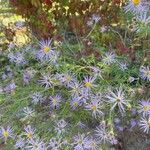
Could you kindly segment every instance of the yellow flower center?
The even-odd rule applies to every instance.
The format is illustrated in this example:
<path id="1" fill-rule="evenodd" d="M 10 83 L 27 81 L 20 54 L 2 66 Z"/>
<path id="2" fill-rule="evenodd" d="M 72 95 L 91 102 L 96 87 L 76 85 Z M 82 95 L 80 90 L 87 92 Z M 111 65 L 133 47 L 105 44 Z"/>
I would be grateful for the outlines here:
<path id="1" fill-rule="evenodd" d="M 30 140 L 33 136 L 33 135 L 30 131 L 27 135 L 27 136 Z"/>
<path id="2" fill-rule="evenodd" d="M 117 98 L 116 101 L 119 102 L 122 100 L 119 98 Z"/>
<path id="3" fill-rule="evenodd" d="M 72 104 L 76 107 L 79 105 L 77 104 L 79 103 L 75 102 Z"/>
<path id="4" fill-rule="evenodd" d="M 67 81 L 70 81 L 71 79 L 70 75 L 69 77 L 68 75 L 66 78 Z"/>
<path id="5" fill-rule="evenodd" d="M 148 71 L 144 73 L 147 75 L 150 76 L 150 71 Z"/>
<path id="6" fill-rule="evenodd" d="M 140 1 L 141 0 L 132 0 L 133 4 L 135 5 L 139 5 Z"/>
<path id="7" fill-rule="evenodd" d="M 92 86 L 91 82 L 86 82 L 85 85 L 87 88 L 91 87 Z"/>
<path id="8" fill-rule="evenodd" d="M 147 106 L 146 104 L 144 107 L 144 110 L 148 110 L 149 108 L 148 104 Z"/>
<path id="9" fill-rule="evenodd" d="M 44 48 L 44 52 L 46 53 L 50 51 L 50 47 L 46 46 Z"/>
<path id="10" fill-rule="evenodd" d="M 150 126 L 150 121 L 149 122 L 148 120 L 147 125 Z"/>
<path id="11" fill-rule="evenodd" d="M 97 106 L 95 105 L 93 105 L 92 108 L 93 110 L 97 110 Z"/>
<path id="12" fill-rule="evenodd" d="M 8 131 L 4 131 L 3 134 L 4 137 L 7 138 L 9 137 L 9 132 Z"/>
<path id="13" fill-rule="evenodd" d="M 57 105 L 58 103 L 57 99 L 53 99 L 53 105 Z"/>

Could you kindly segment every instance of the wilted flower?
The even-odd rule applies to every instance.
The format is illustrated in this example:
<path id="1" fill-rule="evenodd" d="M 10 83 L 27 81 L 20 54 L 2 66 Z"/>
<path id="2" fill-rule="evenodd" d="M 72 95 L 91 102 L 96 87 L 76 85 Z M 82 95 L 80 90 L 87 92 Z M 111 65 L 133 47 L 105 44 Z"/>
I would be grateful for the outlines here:
<path id="1" fill-rule="evenodd" d="M 23 65 L 27 64 L 27 62 L 25 58 L 23 53 L 19 52 L 15 52 L 17 53 L 12 54 L 14 53 L 9 53 L 8 57 L 10 61 L 11 62 L 15 63 L 17 65 Z"/>
<path id="2" fill-rule="evenodd" d="M 122 88 L 120 86 L 120 88 L 115 90 L 115 92 L 111 91 L 110 90 L 106 96 L 107 100 L 108 98 L 108 102 L 113 104 L 112 108 L 111 106 L 111 110 L 113 110 L 117 105 L 121 113 L 125 111 L 124 109 L 126 109 L 123 107 L 127 106 L 128 102 L 127 104 L 127 101 L 125 97 L 125 94 Z"/>
<path id="3" fill-rule="evenodd" d="M 107 65 L 110 65 L 116 62 L 116 58 L 115 60 L 116 55 L 114 53 L 110 52 L 106 52 L 104 57 L 103 55 L 102 58 L 102 62 Z"/>
<path id="4" fill-rule="evenodd" d="M 56 80 L 53 75 L 47 74 L 48 75 L 44 74 L 46 75 L 42 75 L 41 80 L 40 78 L 39 83 L 47 89 L 53 87 L 55 83 L 55 79 Z"/>
<path id="5" fill-rule="evenodd" d="M 34 117 L 35 116 L 35 112 L 32 108 L 28 107 L 24 107 L 22 111 L 23 113 L 24 119 L 28 119 Z"/>
<path id="6" fill-rule="evenodd" d="M 32 97 L 32 101 L 35 105 L 36 104 L 43 102 L 44 98 L 42 94 L 40 92 L 36 92 L 32 94 L 34 95 L 30 96 Z"/>
<path id="7" fill-rule="evenodd" d="M 106 129 L 106 127 L 105 123 L 100 124 L 97 128 L 96 126 L 95 134 L 99 141 L 105 143 L 109 140 L 109 135 Z"/>
<path id="8" fill-rule="evenodd" d="M 57 123 L 56 121 L 55 130 L 56 130 L 58 135 L 59 135 L 65 132 L 65 129 L 67 125 L 67 122 L 63 119 L 59 120 Z"/>

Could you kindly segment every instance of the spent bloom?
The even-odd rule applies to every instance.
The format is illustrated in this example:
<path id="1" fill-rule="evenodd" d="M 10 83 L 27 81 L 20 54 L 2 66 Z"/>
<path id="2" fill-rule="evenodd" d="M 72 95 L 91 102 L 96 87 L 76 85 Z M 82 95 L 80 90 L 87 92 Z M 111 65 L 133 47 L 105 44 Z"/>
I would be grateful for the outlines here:
<path id="1" fill-rule="evenodd" d="M 110 52 L 106 52 L 104 56 L 102 56 L 102 62 L 107 65 L 110 65 L 116 62 L 116 58 L 115 60 L 116 55 L 114 53 Z"/>
<path id="2" fill-rule="evenodd" d="M 27 64 L 27 62 L 25 58 L 23 53 L 19 52 L 15 52 L 17 53 L 12 54 L 14 53 L 9 53 L 8 57 L 10 61 L 11 62 L 15 63 L 17 65 L 23 65 Z"/>
<path id="3" fill-rule="evenodd" d="M 124 109 L 126 108 L 124 107 L 128 105 L 127 101 L 125 97 L 125 94 L 122 88 L 123 87 L 121 87 L 117 89 L 113 92 L 114 91 L 109 91 L 107 95 L 106 96 L 107 100 L 108 98 L 108 102 L 112 104 L 111 110 L 113 110 L 117 105 L 119 109 L 119 110 L 121 113 L 125 111 Z"/>
<path id="4" fill-rule="evenodd" d="M 7 138 L 14 138 L 13 129 L 12 128 L 8 126 L 9 127 L 3 128 L 5 127 L 1 127 L 0 133 L 0 137 L 4 139 L 5 143 L 7 143 L 5 142 L 9 139 Z"/>
<path id="5" fill-rule="evenodd" d="M 32 108 L 28 107 L 24 107 L 22 111 L 23 113 L 24 119 L 28 119 L 34 117 L 35 116 L 35 112 Z"/>
<path id="6" fill-rule="evenodd" d="M 139 113 L 142 113 L 144 117 L 145 116 L 150 114 L 150 101 L 148 100 L 146 101 L 142 100 L 139 105 Z"/>
<path id="7" fill-rule="evenodd" d="M 147 65 L 146 67 L 142 66 L 140 68 L 140 77 L 145 80 L 150 81 L 150 69 Z"/>
<path id="8" fill-rule="evenodd" d="M 150 124 L 150 115 L 149 117 L 145 117 L 141 118 L 139 125 L 144 132 L 148 133 L 149 132 Z"/>
<path id="9" fill-rule="evenodd" d="M 51 58 L 51 56 L 52 58 L 55 53 L 55 48 L 52 47 L 52 39 L 45 40 L 43 39 L 39 42 L 40 49 L 36 54 L 36 56 L 39 60 L 43 61 L 44 60 L 50 60 Z"/>
<path id="10" fill-rule="evenodd" d="M 95 134 L 99 141 L 105 143 L 109 140 L 109 135 L 106 129 L 106 124 L 105 123 L 101 123 L 97 128 L 96 126 Z"/>
<path id="11" fill-rule="evenodd" d="M 53 75 L 47 74 L 44 75 L 43 74 L 40 80 L 39 79 L 39 84 L 45 87 L 45 89 L 47 89 L 53 87 L 55 83 L 55 79 L 56 80 Z"/>
<path id="12" fill-rule="evenodd" d="M 58 135 L 59 135 L 65 132 L 66 126 L 67 126 L 67 122 L 63 119 L 62 119 L 57 122 L 56 123 L 55 128 L 55 132 L 56 130 Z"/>
<path id="13" fill-rule="evenodd" d="M 32 94 L 31 99 L 32 97 L 32 102 L 35 104 L 42 103 L 44 99 L 43 95 L 39 92 L 36 92 Z"/>

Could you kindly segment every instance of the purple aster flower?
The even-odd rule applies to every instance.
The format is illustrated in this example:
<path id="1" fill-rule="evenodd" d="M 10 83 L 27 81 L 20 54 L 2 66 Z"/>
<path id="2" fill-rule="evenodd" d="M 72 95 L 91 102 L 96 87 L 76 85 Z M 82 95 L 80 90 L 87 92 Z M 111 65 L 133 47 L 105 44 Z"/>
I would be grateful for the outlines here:
<path id="1" fill-rule="evenodd" d="M 24 128 L 25 132 L 22 134 L 24 135 L 29 139 L 33 139 L 35 136 L 35 132 L 36 130 L 29 125 L 28 125 Z"/>
<path id="2" fill-rule="evenodd" d="M 94 23 L 98 23 L 100 20 L 101 19 L 99 15 L 95 14 L 92 15 L 92 20 Z"/>
<path id="3" fill-rule="evenodd" d="M 135 15 L 145 12 L 146 10 L 147 12 L 147 8 L 145 7 L 143 2 L 141 1 L 143 0 L 130 0 L 127 5 L 126 5 L 124 9 L 125 9 L 125 13 L 130 12 L 134 13 L 132 14 Z"/>
<path id="4" fill-rule="evenodd" d="M 119 125 L 121 122 L 122 121 L 118 118 L 114 118 L 114 121 L 115 125 Z"/>
<path id="5" fill-rule="evenodd" d="M 6 73 L 3 73 L 1 77 L 2 80 L 6 80 L 7 78 L 7 77 Z"/>
<path id="6" fill-rule="evenodd" d="M 116 62 L 116 58 L 115 60 L 116 55 L 114 53 L 110 52 L 106 52 L 104 56 L 102 56 L 102 62 L 107 65 L 110 65 Z"/>
<path id="7" fill-rule="evenodd" d="M 128 69 L 127 64 L 128 63 L 123 62 L 119 62 L 119 66 L 122 71 L 124 71 Z"/>
<path id="8" fill-rule="evenodd" d="M 25 22 L 23 21 L 17 21 L 16 24 L 15 24 L 18 29 L 21 29 L 23 26 L 24 28 Z"/>
<path id="9" fill-rule="evenodd" d="M 92 71 L 93 71 L 93 75 L 96 77 L 98 77 L 102 78 L 102 74 L 101 76 L 102 72 L 102 70 L 97 67 L 91 67 Z"/>
<path id="10" fill-rule="evenodd" d="M 62 99 L 61 95 L 58 94 L 54 96 L 50 96 L 50 107 L 54 109 L 58 109 L 60 106 L 60 102 L 61 104 Z"/>
<path id="11" fill-rule="evenodd" d="M 81 97 L 79 96 L 73 96 L 72 100 L 70 101 L 70 105 L 73 110 L 78 109 L 76 108 L 82 105 Z"/>
<path id="12" fill-rule="evenodd" d="M 88 150 L 99 150 L 100 148 L 100 144 L 99 146 L 100 142 L 98 140 L 92 137 L 90 137 L 88 141 L 86 143 L 86 145 L 85 145 Z"/>
<path id="13" fill-rule="evenodd" d="M 90 97 L 90 93 L 88 89 L 84 87 L 82 87 L 81 90 L 80 96 L 81 96 L 83 103 L 87 103 L 87 101 L 88 101 Z"/>
<path id="14" fill-rule="evenodd" d="M 10 61 L 11 62 L 15 63 L 17 65 L 23 65 L 27 64 L 27 61 L 25 59 L 24 54 L 20 52 L 16 52 L 15 54 L 11 53 L 8 55 L 8 57 Z"/>
<path id="15" fill-rule="evenodd" d="M 134 128 L 138 123 L 138 121 L 134 119 L 131 119 L 130 122 L 130 127 L 131 125 L 130 129 L 131 131 L 133 127 Z"/>
<path id="16" fill-rule="evenodd" d="M 43 96 L 40 92 L 36 92 L 32 94 L 34 95 L 30 96 L 32 97 L 32 102 L 35 104 L 42 103 L 45 98 Z"/>
<path id="17" fill-rule="evenodd" d="M 70 84 L 71 91 L 70 91 L 73 97 L 75 96 L 79 96 L 81 92 L 81 86 L 79 82 L 77 81 L 73 82 Z"/>
<path id="18" fill-rule="evenodd" d="M 141 66 L 140 69 L 140 77 L 145 80 L 150 81 L 150 70 L 148 66 L 147 67 Z"/>
<path id="19" fill-rule="evenodd" d="M 108 95 L 106 95 L 106 99 L 107 98 L 109 103 L 113 104 L 112 108 L 111 106 L 111 112 L 117 105 L 119 109 L 119 111 L 122 112 L 120 113 L 125 112 L 125 106 L 129 105 L 128 104 L 128 103 L 125 97 L 125 94 L 122 88 L 120 87 L 121 88 L 117 89 L 113 92 L 114 91 L 109 91 Z"/>
<path id="20" fill-rule="evenodd" d="M 28 85 L 31 79 L 31 77 L 29 73 L 30 72 L 25 71 L 23 74 L 23 80 L 24 84 Z"/>
<path id="21" fill-rule="evenodd" d="M 35 112 L 32 108 L 28 107 L 24 107 L 22 111 L 23 113 L 24 119 L 34 118 L 33 117 L 35 116 Z"/>
<path id="22" fill-rule="evenodd" d="M 105 123 L 100 124 L 97 128 L 96 126 L 95 134 L 99 141 L 105 143 L 109 140 L 109 135 L 106 129 L 106 127 Z"/>
<path id="23" fill-rule="evenodd" d="M 102 107 L 102 104 L 100 100 L 96 98 L 91 98 L 91 102 L 84 107 L 88 110 L 91 110 L 92 112 L 92 114 L 96 119 L 97 115 L 103 115 L 103 112 L 101 111 Z"/>
<path id="24" fill-rule="evenodd" d="M 40 60 L 43 61 L 44 60 L 48 60 L 48 62 L 51 58 L 51 56 L 52 58 L 55 53 L 55 49 L 56 48 L 52 47 L 52 39 L 45 40 L 43 39 L 39 42 L 40 50 L 36 53 L 36 57 Z"/>
<path id="25" fill-rule="evenodd" d="M 25 140 L 23 138 L 19 138 L 16 142 L 14 147 L 17 149 L 23 149 L 25 145 Z"/>
<path id="26" fill-rule="evenodd" d="M 103 25 L 100 29 L 101 34 L 102 33 L 106 32 L 108 27 Z"/>
<path id="27" fill-rule="evenodd" d="M 112 144 L 113 145 L 119 144 L 118 143 L 118 141 L 112 132 L 111 134 L 110 132 L 108 142 Z"/>
<path id="28" fill-rule="evenodd" d="M 4 139 L 5 143 L 7 142 L 8 138 L 14 138 L 13 129 L 12 128 L 8 126 L 9 127 L 3 128 L 5 127 L 1 127 L 0 134 L 0 138 Z"/>
<path id="29" fill-rule="evenodd" d="M 28 140 L 28 146 L 25 147 L 26 150 L 48 150 L 46 146 L 45 148 L 45 143 L 40 139 L 38 138 L 34 138 L 36 139 L 32 139 Z"/>
<path id="30" fill-rule="evenodd" d="M 8 50 L 14 49 L 16 45 L 14 43 L 10 42 L 8 46 Z"/>
<path id="31" fill-rule="evenodd" d="M 16 85 L 14 81 L 11 81 L 8 85 L 4 87 L 3 91 L 7 93 L 13 93 L 16 89 Z"/>
<path id="32" fill-rule="evenodd" d="M 150 126 L 150 115 L 149 117 L 145 117 L 141 118 L 139 125 L 143 131 L 147 133 L 148 134 Z"/>
<path id="33" fill-rule="evenodd" d="M 86 137 L 85 134 L 81 134 L 77 133 L 79 134 L 73 137 L 74 143 L 74 150 L 85 150 L 86 145 L 87 141 L 88 143 L 89 137 Z"/>
<path id="34" fill-rule="evenodd" d="M 83 80 L 84 84 L 84 87 L 88 90 L 89 90 L 96 87 L 96 84 L 95 86 L 94 81 L 97 79 L 94 77 L 84 77 L 84 82 Z"/>
<path id="35" fill-rule="evenodd" d="M 53 75 L 47 74 L 48 75 L 44 74 L 46 75 L 42 75 L 41 80 L 40 78 L 39 83 L 47 89 L 53 87 L 55 84 L 56 79 L 55 79 Z"/>
<path id="36" fill-rule="evenodd" d="M 55 138 L 51 138 L 49 144 L 49 148 L 50 146 L 51 150 L 58 150 L 63 148 L 63 145 L 64 147 L 67 143 L 67 141 L 62 139 L 63 138 L 57 138 L 59 139 Z"/>
<path id="37" fill-rule="evenodd" d="M 150 114 L 150 100 L 145 101 L 143 100 L 142 100 L 139 105 L 139 113 L 142 113 L 144 117 L 145 116 Z"/>
<path id="38" fill-rule="evenodd" d="M 71 72 L 66 72 L 68 73 L 62 74 L 57 75 L 60 82 L 64 85 L 68 87 L 70 87 L 71 86 L 72 88 L 72 84 L 76 82 L 75 77 L 75 75 L 70 73 Z"/>
<path id="39" fill-rule="evenodd" d="M 87 127 L 86 124 L 85 124 L 80 121 L 77 123 L 77 127 L 81 128 L 82 129 L 83 129 Z"/>
<path id="40" fill-rule="evenodd" d="M 142 23 L 142 24 L 147 25 L 149 22 L 150 24 L 150 17 L 147 12 L 143 12 L 145 13 L 138 15 L 136 19 L 138 19 L 136 20 Z"/>

